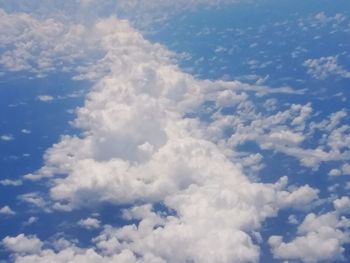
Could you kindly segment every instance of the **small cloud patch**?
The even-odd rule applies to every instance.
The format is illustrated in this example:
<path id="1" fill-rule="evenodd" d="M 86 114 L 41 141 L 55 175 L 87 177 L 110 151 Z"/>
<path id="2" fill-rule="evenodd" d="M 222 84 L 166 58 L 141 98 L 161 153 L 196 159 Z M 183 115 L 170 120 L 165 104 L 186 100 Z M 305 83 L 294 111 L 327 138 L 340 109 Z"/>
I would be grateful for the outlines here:
<path id="1" fill-rule="evenodd" d="M 36 100 L 43 102 L 49 102 L 54 100 L 54 97 L 50 95 L 38 95 L 36 98 Z"/>
<path id="2" fill-rule="evenodd" d="M 7 206 L 2 207 L 0 210 L 0 215 L 14 215 L 16 214 L 10 207 L 6 205 Z"/>

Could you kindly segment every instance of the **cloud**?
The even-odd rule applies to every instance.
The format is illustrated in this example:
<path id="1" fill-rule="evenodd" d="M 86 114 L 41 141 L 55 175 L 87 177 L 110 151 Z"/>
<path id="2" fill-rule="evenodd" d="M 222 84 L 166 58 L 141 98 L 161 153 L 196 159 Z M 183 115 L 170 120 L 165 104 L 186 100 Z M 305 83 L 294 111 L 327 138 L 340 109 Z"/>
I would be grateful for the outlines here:
<path id="1" fill-rule="evenodd" d="M 100 228 L 100 221 L 98 219 L 89 217 L 90 218 L 82 219 L 78 222 L 78 225 L 89 230 L 91 229 L 95 229 Z"/>
<path id="2" fill-rule="evenodd" d="M 288 242 L 283 242 L 282 236 L 271 236 L 268 241 L 271 247 L 274 258 L 284 260 L 300 260 L 307 263 L 311 263 L 330 260 L 343 259 L 344 245 L 350 242 L 350 238 L 348 230 L 350 225 L 350 220 L 347 218 L 340 215 L 344 212 L 348 212 L 349 207 L 349 198 L 345 197 L 334 201 L 335 211 L 326 213 L 318 216 L 313 213 L 308 214 L 298 228 L 297 236 L 292 240 Z"/>
<path id="3" fill-rule="evenodd" d="M 0 9 L 0 44 L 3 51 L 0 57 L 0 64 L 6 69 L 10 71 L 28 71 L 35 74 L 38 77 L 43 77 L 49 72 L 62 70 L 62 62 L 73 62 L 75 59 L 82 58 L 83 52 L 87 52 L 88 48 L 79 51 L 78 45 L 84 46 L 83 42 L 77 43 L 77 41 L 82 41 L 81 35 L 87 36 L 85 27 L 79 24 L 68 26 L 61 22 L 52 19 L 40 20 L 30 15 L 22 13 L 18 13 L 10 14 Z"/>
<path id="4" fill-rule="evenodd" d="M 44 102 L 49 102 L 55 99 L 53 98 L 55 97 L 48 95 L 40 95 L 35 98 L 38 100 Z"/>
<path id="5" fill-rule="evenodd" d="M 148 258 L 164 261 L 231 262 L 257 262 L 259 258 L 259 248 L 252 233 L 258 231 L 266 218 L 275 217 L 280 209 L 294 208 L 298 209 L 318 199 L 318 191 L 308 186 L 296 187 L 292 190 L 287 189 L 287 177 L 273 184 L 265 184 L 252 181 L 246 177 L 239 164 L 235 164 L 218 145 L 199 118 L 186 118 L 187 113 L 211 112 L 203 108 L 209 100 L 214 100 L 216 107 L 225 107 L 229 102 L 236 103 L 242 115 L 240 121 L 249 115 L 253 117 L 254 107 L 247 94 L 255 94 L 260 97 L 275 93 L 299 93 L 288 87 L 272 89 L 266 86 L 250 85 L 237 82 L 199 80 L 179 69 L 172 61 L 173 54 L 158 44 L 153 44 L 146 40 L 125 21 L 109 18 L 99 20 L 92 28 L 89 39 L 95 39 L 94 46 L 104 54 L 94 64 L 78 68 L 80 78 L 96 80 L 96 84 L 88 95 L 84 106 L 78 109 L 74 125 L 84 131 L 81 136 L 62 136 L 61 140 L 45 153 L 45 166 L 34 174 L 26 176 L 26 179 L 49 178 L 50 198 L 48 203 L 37 193 L 22 194 L 19 199 L 43 208 L 53 201 L 53 209 L 66 211 L 93 206 L 103 203 L 130 205 L 129 216 L 138 220 L 137 227 L 130 223 L 118 229 L 110 229 L 96 238 L 96 246 L 105 251 L 116 245 L 115 250 L 98 253 L 91 249 L 73 253 L 72 257 L 89 256 L 102 260 L 106 253 L 109 259 L 126 255 L 130 258 L 141 257 L 148 263 Z M 299 130 L 290 131 L 285 124 L 287 118 L 294 120 L 295 126 L 301 130 L 310 111 L 310 105 L 293 105 L 292 110 L 267 118 L 258 125 L 259 116 L 254 116 L 257 127 L 273 124 L 277 127 L 265 136 L 262 127 L 256 138 L 265 144 L 298 146 L 304 139 Z M 50 257 L 58 259 L 65 250 L 56 253 L 48 251 L 32 258 L 49 261 Z M 154 204 L 162 203 L 169 212 L 161 214 L 154 210 Z M 90 218 L 79 222 L 85 226 L 98 226 L 96 220 Z M 54 20 L 43 24 L 57 24 Z"/>
<path id="6" fill-rule="evenodd" d="M 20 131 L 24 134 L 30 134 L 31 132 L 32 131 L 27 129 L 23 129 Z"/>
<path id="7" fill-rule="evenodd" d="M 14 215 L 16 214 L 15 211 L 13 211 L 10 207 L 6 205 L 7 206 L 2 207 L 0 210 L 0 214 L 5 215 Z"/>
<path id="8" fill-rule="evenodd" d="M 331 170 L 329 173 L 330 176 L 335 177 L 343 175 L 350 175 L 350 164 L 346 163 L 344 164 L 338 169 L 336 168 Z"/>
<path id="9" fill-rule="evenodd" d="M 264 157 L 260 154 L 240 154 L 237 148 L 247 142 L 256 142 L 261 149 L 280 152 L 295 157 L 306 167 L 317 168 L 322 162 L 349 159 L 348 127 L 340 124 L 345 112 L 330 116 L 321 123 L 310 123 L 313 111 L 311 103 L 286 105 L 277 111 L 277 100 L 269 101 L 270 109 L 266 112 L 260 109 L 253 99 L 280 94 L 300 95 L 305 93 L 288 87 L 272 88 L 258 84 L 251 85 L 236 81 L 224 81 L 200 80 L 182 71 L 174 62 L 174 54 L 161 45 L 149 42 L 126 21 L 112 17 L 97 20 L 88 24 L 72 21 L 65 23 L 57 19 L 38 18 L 24 14 L 10 14 L 3 11 L 1 21 L 11 29 L 2 28 L 1 41 L 6 49 L 0 61 L 11 71 L 26 70 L 40 76 L 61 68 L 74 72 L 76 80 L 86 79 L 95 83 L 83 106 L 78 109 L 74 125 L 83 132 L 78 136 L 66 135 L 45 152 L 45 165 L 36 172 L 25 176 L 29 180 L 48 179 L 49 196 L 46 201 L 40 193 L 30 193 L 19 196 L 21 200 L 40 208 L 64 211 L 92 207 L 104 203 L 129 206 L 124 212 L 126 224 L 120 227 L 104 226 L 104 230 L 93 239 L 94 245 L 85 249 L 64 241 L 56 248 L 43 247 L 43 242 L 32 236 L 7 237 L 2 242 L 14 253 L 31 255 L 17 255 L 17 262 L 185 262 L 258 262 L 260 254 L 258 232 L 266 219 L 277 215 L 280 209 L 302 209 L 317 201 L 319 191 L 307 185 L 288 187 L 288 177 L 283 177 L 275 183 L 263 183 L 247 177 L 245 172 L 250 166 L 258 172 Z M 300 230 L 299 236 L 288 244 L 280 237 L 270 237 L 275 257 L 312 260 L 340 256 L 346 239 L 343 232 L 330 223 L 332 229 L 324 231 L 316 229 Z M 317 130 L 326 134 L 315 148 L 307 148 L 302 144 Z M 94 217 L 79 220 L 79 225 L 88 228 L 99 228 L 102 222 Z M 35 249 L 18 249 L 19 240 L 34 240 Z M 306 245 L 320 240 L 326 248 L 319 254 Z M 139 1 L 121 2 L 127 10 L 142 8 Z M 339 241 L 328 247 L 328 232 Z M 154 5 L 169 6 L 169 2 L 152 1 L 147 9 Z M 234 114 L 224 114 L 228 107 L 232 107 Z M 92 6 L 93 1 L 84 1 L 84 7 Z M 164 206 L 164 211 L 156 211 L 159 204 Z M 336 221 L 344 222 L 331 212 Z M 181 5 L 182 1 L 175 3 L 174 9 Z M 337 201 L 339 208 L 344 206 L 342 201 Z M 298 252 L 297 247 L 309 248 Z M 324 221 L 310 216 L 313 221 Z M 343 144 L 336 143 L 340 137 Z"/>
<path id="10" fill-rule="evenodd" d="M 55 249 L 43 248 L 44 243 L 35 236 L 28 236 L 21 234 L 16 237 L 5 237 L 2 241 L 2 245 L 8 250 L 15 254 L 15 262 L 22 263 L 35 263 L 55 262 L 59 263 L 70 262 L 100 262 L 104 263 L 113 262 L 123 263 L 144 262 L 163 262 L 161 261 L 155 261 L 155 258 L 151 256 L 147 256 L 143 259 L 137 259 L 130 251 L 124 250 L 119 253 L 120 254 L 110 256 L 98 254 L 96 250 L 92 249 L 84 249 L 77 247 L 72 243 L 62 238 L 54 241 L 55 245 Z"/>
<path id="11" fill-rule="evenodd" d="M 23 234 L 19 234 L 18 236 L 14 237 L 8 237 L 10 236 L 5 237 L 2 241 L 2 245 L 8 250 L 20 255 L 30 254 L 37 253 L 40 251 L 43 244 L 37 237 L 33 236 L 28 236 L 28 237 Z"/>
<path id="12" fill-rule="evenodd" d="M 44 209 L 47 204 L 47 203 L 40 194 L 41 193 L 35 192 L 30 192 L 32 193 L 28 193 L 20 195 L 17 198 L 22 201 L 27 203 L 36 207 L 42 208 Z"/>
<path id="13" fill-rule="evenodd" d="M 38 221 L 38 218 L 33 216 L 29 217 L 31 218 L 27 218 L 29 219 L 22 224 L 25 226 L 29 226 L 33 224 Z"/>
<path id="14" fill-rule="evenodd" d="M 5 134 L 0 136 L 0 140 L 4 141 L 5 142 L 6 142 L 14 140 L 14 136 L 11 134 Z"/>
<path id="15" fill-rule="evenodd" d="M 336 211 L 342 214 L 346 214 L 350 213 L 350 198 L 346 196 L 343 197 L 339 199 L 334 200 L 333 202 L 334 208 L 335 206 Z"/>
<path id="16" fill-rule="evenodd" d="M 334 26 L 334 24 L 339 24 L 345 21 L 346 19 L 345 15 L 338 13 L 333 16 L 328 16 L 323 12 L 318 12 L 314 17 L 314 26 L 323 26 L 330 23 L 333 24 L 333 28 Z"/>
<path id="17" fill-rule="evenodd" d="M 294 225 L 299 224 L 299 222 L 296 216 L 294 215 L 290 215 L 288 218 L 288 222 L 289 224 L 293 224 Z"/>
<path id="18" fill-rule="evenodd" d="M 336 56 L 330 56 L 326 57 L 322 57 L 315 59 L 309 59 L 305 61 L 303 65 L 307 68 L 307 72 L 314 78 L 322 80 L 327 78 L 328 77 L 333 75 L 338 76 L 344 78 L 350 78 L 350 71 L 345 70 L 342 66 L 338 65 L 338 57 Z"/>
<path id="19" fill-rule="evenodd" d="M 82 20 L 88 23 L 93 22 L 100 17 L 106 17 L 116 15 L 122 19 L 128 19 L 136 28 L 149 29 L 155 29 L 160 26 L 171 17 L 186 11 L 191 11 L 203 8 L 220 8 L 226 5 L 242 2 L 237 0 L 193 0 L 191 1 L 179 0 L 175 2 L 170 0 L 148 0 L 146 6 L 142 0 L 121 0 L 117 1 L 109 0 L 100 1 L 92 0 L 84 0 L 65 2 L 56 2 L 53 4 L 51 0 L 41 1 L 35 0 L 23 3 L 23 1 L 16 0 L 9 2 L 1 0 L 0 4 L 7 12 L 16 11 L 31 13 L 43 18 L 50 17 L 56 17 L 63 14 L 65 18 L 69 17 L 74 20 Z M 244 0 L 245 3 L 250 1 Z"/>
<path id="20" fill-rule="evenodd" d="M 20 180 L 2 179 L 4 180 L 0 180 L 0 185 L 7 186 L 19 186 L 23 184 L 24 183 Z"/>
<path id="21" fill-rule="evenodd" d="M 248 100 L 239 104 L 235 109 L 235 114 L 230 115 L 222 114 L 219 110 L 212 115 L 212 121 L 208 123 L 206 129 L 207 139 L 214 140 L 233 154 L 235 149 L 248 142 L 254 142 L 263 149 L 268 150 L 273 150 L 297 158 L 303 166 L 318 169 L 319 165 L 324 162 L 349 160 L 350 137 L 349 136 L 350 126 L 343 124 L 341 120 L 347 116 L 346 111 L 341 111 L 331 114 L 324 120 L 319 123 L 312 121 L 313 113 L 313 109 L 310 103 L 303 105 L 297 104 L 293 104 L 288 108 L 284 110 L 280 108 L 278 112 L 273 112 L 269 111 L 265 114 L 258 110 L 250 100 Z M 313 148 L 309 148 L 302 145 L 304 141 L 313 139 L 315 132 L 321 132 L 323 137 Z M 226 130 L 231 130 L 230 135 L 227 136 Z"/>
<path id="22" fill-rule="evenodd" d="M 350 164 L 344 164 L 341 168 L 343 174 L 350 175 Z"/>

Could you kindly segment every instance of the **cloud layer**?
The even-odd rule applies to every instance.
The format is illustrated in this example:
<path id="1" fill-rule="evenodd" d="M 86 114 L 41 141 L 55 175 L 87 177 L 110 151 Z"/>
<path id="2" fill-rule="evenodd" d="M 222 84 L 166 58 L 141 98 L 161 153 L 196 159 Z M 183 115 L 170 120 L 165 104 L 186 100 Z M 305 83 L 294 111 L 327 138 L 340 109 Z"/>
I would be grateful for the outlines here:
<path id="1" fill-rule="evenodd" d="M 262 155 L 239 153 L 237 148 L 247 142 L 255 142 L 262 150 L 271 150 L 295 157 L 303 166 L 315 169 L 323 162 L 350 160 L 348 126 L 340 124 L 339 120 L 347 115 L 346 111 L 336 112 L 321 122 L 310 122 L 313 111 L 311 104 L 290 104 L 277 111 L 273 108 L 274 101 L 265 102 L 266 109 L 261 112 L 252 99 L 274 94 L 301 95 L 303 91 L 296 91 L 289 87 L 271 88 L 266 86 L 245 84 L 237 81 L 222 81 L 200 80 L 182 71 L 174 61 L 174 54 L 161 45 L 149 42 L 126 21 L 112 17 L 98 20 L 89 25 L 73 22 L 66 23 L 52 19 L 40 19 L 24 14 L 11 14 L 1 11 L 1 47 L 7 50 L 1 55 L 0 63 L 10 71 L 28 71 L 41 76 L 57 70 L 74 72 L 76 80 L 89 79 L 94 86 L 87 96 L 84 106 L 78 109 L 74 125 L 82 131 L 80 135 L 63 137 L 45 153 L 45 166 L 38 171 L 23 177 L 28 180 L 48 180 L 49 200 L 44 200 L 39 193 L 26 193 L 18 199 L 51 212 L 88 208 L 106 203 L 124 206 L 123 218 L 127 223 L 120 227 L 111 226 L 91 217 L 80 220 L 79 225 L 90 230 L 104 228 L 93 240 L 91 248 L 82 248 L 68 240 L 58 240 L 55 244 L 43 241 L 34 236 L 21 235 L 3 238 L 2 245 L 12 252 L 15 262 L 258 262 L 260 255 L 260 229 L 266 219 L 277 216 L 281 209 L 301 209 L 314 206 L 319 199 L 319 191 L 307 185 L 289 187 L 287 177 L 282 177 L 275 183 L 264 183 L 249 175 L 256 175 L 261 167 Z M 339 199 L 335 204 L 336 210 L 323 215 L 309 214 L 298 228 L 298 236 L 286 244 L 281 236 L 273 236 L 269 240 L 274 256 L 281 259 L 299 259 L 310 262 L 342 256 L 343 244 L 348 243 L 347 222 L 339 216 L 349 208 L 348 199 Z M 302 143 L 317 131 L 326 134 L 315 148 L 308 148 Z M 315 241 L 324 247 L 321 254 L 307 254 L 310 250 L 298 250 Z M 122 2 L 127 10 L 140 6 L 140 1 Z M 168 8 L 168 2 L 153 1 L 148 7 L 159 4 Z M 82 6 L 89 6 L 94 1 L 81 1 Z M 38 97 L 43 101 L 48 101 L 48 97 Z M 203 3 L 195 1 L 192 6 Z M 205 5 L 213 1 L 202 1 Z"/>

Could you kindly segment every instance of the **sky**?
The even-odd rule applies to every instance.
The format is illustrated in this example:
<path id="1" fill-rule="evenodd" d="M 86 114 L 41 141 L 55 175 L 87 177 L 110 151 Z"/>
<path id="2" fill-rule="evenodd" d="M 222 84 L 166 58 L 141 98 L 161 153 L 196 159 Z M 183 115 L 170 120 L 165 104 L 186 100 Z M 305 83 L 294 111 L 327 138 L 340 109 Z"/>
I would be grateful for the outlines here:
<path id="1" fill-rule="evenodd" d="M 281 262 L 287 263 L 350 262 L 350 126 L 349 122 L 350 76 L 350 2 L 343 0 L 189 0 L 118 0 L 73 0 L 65 1 L 43 0 L 0 0 L 0 262 L 38 263 L 45 262 L 206 263 Z"/>

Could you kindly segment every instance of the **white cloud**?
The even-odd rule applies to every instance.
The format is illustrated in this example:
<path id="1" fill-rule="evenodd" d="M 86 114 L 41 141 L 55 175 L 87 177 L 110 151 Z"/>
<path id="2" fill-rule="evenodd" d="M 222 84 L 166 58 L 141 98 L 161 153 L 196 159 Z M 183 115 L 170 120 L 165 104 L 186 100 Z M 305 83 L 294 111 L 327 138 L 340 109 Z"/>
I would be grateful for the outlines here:
<path id="1" fill-rule="evenodd" d="M 321 13 L 317 13 L 314 17 L 314 26 L 320 26 L 331 23 L 337 23 L 337 24 L 341 23 L 346 20 L 346 18 L 343 14 L 339 13 L 338 13 L 333 16 L 328 16 L 323 12 L 319 12 Z"/>
<path id="2" fill-rule="evenodd" d="M 0 214 L 5 215 L 14 215 L 16 214 L 15 211 L 13 211 L 10 207 L 6 205 L 7 206 L 2 207 L 0 210 Z"/>
<path id="3" fill-rule="evenodd" d="M 0 185 L 7 186 L 18 186 L 22 185 L 23 182 L 20 180 L 2 179 L 4 180 L 0 180 Z"/>
<path id="4" fill-rule="evenodd" d="M 307 185 L 305 185 L 301 187 L 296 189 L 292 192 L 282 191 L 277 195 L 279 203 L 280 201 L 281 206 L 293 207 L 303 209 L 307 207 L 312 206 L 312 201 L 318 200 L 318 195 L 319 191 Z"/>
<path id="5" fill-rule="evenodd" d="M 96 229 L 100 227 L 100 220 L 97 220 L 99 219 L 88 217 L 90 218 L 82 219 L 78 222 L 78 225 L 82 227 L 90 230 L 91 229 Z"/>
<path id="6" fill-rule="evenodd" d="M 29 219 L 22 224 L 25 226 L 29 226 L 33 224 L 38 221 L 38 218 L 33 216 L 32 216 L 28 218 Z"/>
<path id="7" fill-rule="evenodd" d="M 76 62 L 82 68 L 94 64 L 100 53 L 99 38 L 102 29 L 90 28 L 91 24 L 98 24 L 99 16 L 116 16 L 127 20 L 141 28 L 151 31 L 162 25 L 164 21 L 173 15 L 186 11 L 204 7 L 216 7 L 237 2 L 237 0 L 196 0 L 189 2 L 184 0 L 174 1 L 155 0 L 147 1 L 147 5 L 141 0 L 103 1 L 89 0 L 57 2 L 53 5 L 52 1 L 32 1 L 24 3 L 20 1 L 15 0 L 10 2 L 0 3 L 4 9 L 0 9 L 0 46 L 5 50 L 0 56 L 0 65 L 10 71 L 28 71 L 41 78 L 53 71 L 71 71 L 76 69 Z M 96 79 L 95 75 L 91 70 L 89 79 Z"/>
<path id="8" fill-rule="evenodd" d="M 339 76 L 343 78 L 350 78 L 350 71 L 344 69 L 342 66 L 338 65 L 338 60 L 337 56 L 330 56 L 326 57 L 323 57 L 315 59 L 309 59 L 304 62 L 304 66 L 307 67 L 307 72 L 313 77 L 317 79 L 325 79 L 330 76 L 334 75 Z"/>
<path id="9" fill-rule="evenodd" d="M 252 102 L 248 100 L 238 105 L 234 115 L 223 115 L 219 112 L 215 112 L 212 116 L 213 121 L 208 124 L 205 131 L 208 140 L 212 140 L 224 147 L 226 151 L 230 151 L 235 154 L 232 150 L 247 142 L 255 142 L 263 149 L 268 149 L 280 152 L 298 159 L 303 166 L 312 168 L 316 170 L 322 162 L 337 161 L 344 161 L 349 160 L 350 138 L 349 134 L 350 126 L 342 124 L 341 120 L 348 115 L 344 111 L 340 111 L 331 115 L 323 121 L 316 123 L 311 121 L 313 110 L 310 103 L 303 105 L 293 104 L 288 108 L 272 114 L 269 112 L 265 115 L 258 111 Z M 322 139 L 315 148 L 308 148 L 301 145 L 306 140 L 312 139 L 317 129 L 322 135 Z M 231 136 L 227 138 L 226 130 L 231 130 Z"/>
<path id="10" fill-rule="evenodd" d="M 288 218 L 288 223 L 290 224 L 294 224 L 292 225 L 296 224 L 299 224 L 299 222 L 296 216 L 294 215 L 290 215 Z"/>
<path id="11" fill-rule="evenodd" d="M 343 197 L 339 199 L 334 200 L 333 203 L 336 210 L 338 212 L 342 214 L 350 213 L 350 198 L 346 196 Z"/>
<path id="12" fill-rule="evenodd" d="M 13 238 L 6 237 L 3 241 L 3 243 L 7 249 L 17 254 L 16 255 L 15 261 L 19 263 L 43 263 L 52 262 L 59 263 L 72 262 L 107 263 L 111 262 L 126 263 L 148 263 L 150 262 L 161 263 L 165 262 L 148 255 L 144 257 L 146 258 L 138 259 L 128 250 L 124 250 L 117 254 L 116 255 L 106 256 L 98 254 L 96 250 L 92 249 L 83 249 L 79 248 L 67 241 L 60 239 L 55 243 L 59 242 L 63 247 L 57 251 L 50 249 L 40 249 L 42 245 L 42 242 L 34 237 L 27 237 L 22 234 Z M 20 235 L 22 240 L 20 241 L 12 239 L 19 239 Z M 33 243 L 25 243 L 23 239 Z M 27 251 L 31 253 L 30 255 L 26 255 Z"/>
<path id="13" fill-rule="evenodd" d="M 42 1 L 33 0 L 25 3 L 19 0 L 15 0 L 8 2 L 1 0 L 0 3 L 6 10 L 13 10 L 22 11 L 46 18 L 47 17 L 57 17 L 57 14 L 62 14 L 73 18 L 73 20 L 84 20 L 89 23 L 100 16 L 106 17 L 107 16 L 116 15 L 121 18 L 129 20 L 134 26 L 148 30 L 155 29 L 163 24 L 172 16 L 187 11 L 191 11 L 202 8 L 219 8 L 229 4 L 233 4 L 242 1 L 236 0 L 191 0 L 193 1 L 179 0 L 175 1 L 169 0 L 148 0 L 146 5 L 142 0 L 123 0 L 115 1 L 111 0 L 99 1 L 93 0 L 65 1 L 52 3 L 50 0 Z M 243 2 L 250 2 L 245 0 Z"/>
<path id="14" fill-rule="evenodd" d="M 27 14 L 20 13 L 10 14 L 0 9 L 0 46 L 5 50 L 0 57 L 0 62 L 7 70 L 14 71 L 29 71 L 37 75 L 37 77 L 41 77 L 51 71 L 58 70 L 58 66 L 65 62 L 72 62 L 78 58 L 82 58 L 82 53 L 87 52 L 88 48 L 81 42 L 77 43 L 77 41 L 82 41 L 82 35 L 87 33 L 85 27 L 79 24 L 69 26 L 56 20 L 48 19 L 39 20 Z M 79 45 L 85 48 L 79 50 Z"/>
<path id="15" fill-rule="evenodd" d="M 10 236 L 5 237 L 2 241 L 2 245 L 7 249 L 17 254 L 23 255 L 27 254 L 31 254 L 38 253 L 41 249 L 43 244 L 37 237 L 33 236 L 28 236 L 28 237 L 23 234 L 21 234 L 15 237 L 8 237 Z"/>
<path id="16" fill-rule="evenodd" d="M 344 164 L 341 168 L 343 174 L 348 175 L 350 175 L 350 164 Z"/>
<path id="17" fill-rule="evenodd" d="M 332 169 L 329 173 L 330 176 L 335 176 L 333 177 L 344 175 L 350 175 L 350 164 L 346 163 L 344 164 L 338 169 Z"/>
<path id="18" fill-rule="evenodd" d="M 54 97 L 50 95 L 40 95 L 35 98 L 38 100 L 44 102 L 48 102 L 54 100 Z"/>
<path id="19" fill-rule="evenodd" d="M 332 169 L 331 171 L 330 169 L 329 175 L 332 176 L 338 176 L 342 174 L 341 170 L 337 169 Z"/>
<path id="20" fill-rule="evenodd" d="M 183 72 L 171 62 L 172 54 L 161 46 L 147 41 L 124 21 L 110 18 L 93 25 L 93 34 L 98 35 L 100 50 L 104 50 L 104 56 L 91 66 L 80 69 L 82 78 L 90 78 L 98 80 L 88 96 L 84 107 L 79 108 L 75 126 L 85 131 L 81 137 L 65 136 L 45 153 L 45 166 L 35 174 L 25 177 L 29 179 L 50 178 L 50 197 L 55 209 L 66 211 L 103 202 L 119 204 L 149 203 L 144 206 L 130 208 L 131 217 L 137 216 L 140 221 L 137 228 L 130 224 L 112 231 L 110 235 L 96 238 L 96 246 L 101 248 L 117 246 L 108 257 L 121 257 L 124 252 L 133 257 L 138 255 L 147 261 L 149 257 L 162 261 L 233 262 L 257 262 L 259 258 L 259 248 L 250 233 L 258 231 L 265 218 L 276 216 L 279 209 L 291 207 L 298 208 L 317 199 L 318 191 L 307 186 L 286 190 L 287 180 L 283 178 L 275 184 L 264 184 L 251 181 L 243 174 L 239 164 L 235 165 L 215 142 L 208 138 L 204 128 L 197 118 L 183 118 L 188 112 L 199 112 L 205 101 L 215 98 L 219 99 L 218 105 L 227 105 L 229 101 L 237 103 L 242 112 L 253 104 L 247 100 L 248 92 L 256 92 L 259 97 L 271 93 L 293 93 L 293 89 L 286 87 L 273 89 L 263 86 L 253 86 L 236 81 L 232 82 L 199 80 Z M 299 133 L 290 131 L 285 126 L 276 128 L 264 141 L 279 144 L 282 140 L 288 144 L 297 145 L 304 139 Z M 20 199 L 40 207 L 46 207 L 46 202 L 36 193 L 22 195 Z M 153 211 L 152 203 L 162 203 L 177 215 L 159 215 Z M 50 257 L 58 259 L 65 250 L 58 252 L 46 252 L 33 258 L 49 261 Z M 292 119 L 309 106 L 294 106 Z M 79 255 L 87 253 L 101 260 L 102 256 L 91 250 L 84 250 Z M 294 124 L 301 128 L 307 117 L 303 117 Z M 275 117 L 267 120 L 266 125 L 279 121 Z M 117 245 L 123 240 L 130 240 L 122 247 Z M 252 162 L 257 163 L 262 158 L 256 157 Z M 89 220 L 80 224 L 96 223 Z M 57 173 L 65 176 L 56 177 Z"/>
<path id="21" fill-rule="evenodd" d="M 20 131 L 24 134 L 30 134 L 31 132 L 32 131 L 27 129 L 23 129 Z"/>
<path id="22" fill-rule="evenodd" d="M 33 193 L 29 193 L 23 194 L 18 196 L 18 199 L 22 201 L 32 205 L 36 207 L 43 208 L 47 205 L 47 203 L 40 194 L 36 192 L 31 192 Z"/>
<path id="23" fill-rule="evenodd" d="M 0 140 L 5 141 L 10 141 L 14 140 L 14 138 L 12 134 L 5 134 L 0 136 Z"/>
<path id="24" fill-rule="evenodd" d="M 96 81 L 84 104 L 77 112 L 75 126 L 83 131 L 81 136 L 62 136 L 60 141 L 46 151 L 45 164 L 37 173 L 26 175 L 25 179 L 37 180 L 43 178 L 49 178 L 50 200 L 46 200 L 37 193 L 22 194 L 19 199 L 44 209 L 50 202 L 54 202 L 53 209 L 67 211 L 106 202 L 132 206 L 124 214 L 126 218 L 138 220 L 119 228 L 108 227 L 94 240 L 95 247 L 81 249 L 66 242 L 57 249 L 32 250 L 30 255 L 17 257 L 17 262 L 135 262 L 187 262 L 257 262 L 259 258 L 259 247 L 255 239 L 260 228 L 266 218 L 276 216 L 280 209 L 289 208 L 301 209 L 318 199 L 318 190 L 307 185 L 287 189 L 288 179 L 284 177 L 272 185 L 251 181 L 242 170 L 251 165 L 260 170 L 261 155 L 244 155 L 241 165 L 242 156 L 235 152 L 237 147 L 245 142 L 254 141 L 263 149 L 278 151 L 298 158 L 303 165 L 314 168 L 324 161 L 349 159 L 343 151 L 347 146 L 336 144 L 336 138 L 346 138 L 347 130 L 339 126 L 336 116 L 331 116 L 322 129 L 329 127 L 327 140 L 314 149 L 303 148 L 302 144 L 312 131 L 309 123 L 313 110 L 311 104 L 293 104 L 278 112 L 262 114 L 249 97 L 253 94 L 260 97 L 276 93 L 301 94 L 305 91 L 295 91 L 289 87 L 272 88 L 265 86 L 244 84 L 240 82 L 199 80 L 183 72 L 172 62 L 173 54 L 159 44 L 153 44 L 147 41 L 125 21 L 114 18 L 97 20 L 88 27 L 78 23 L 65 23 L 51 19 L 39 19 L 23 14 L 8 15 L 2 11 L 3 23 L 9 23 L 10 29 L 3 28 L 2 40 L 7 49 L 1 60 L 4 66 L 11 70 L 28 70 L 40 75 L 56 69 L 59 64 L 71 62 L 72 70 L 79 73 L 74 79 L 88 79 Z M 276 257 L 282 258 L 304 258 L 312 260 L 341 254 L 341 244 L 345 242 L 341 231 L 333 230 L 330 235 L 339 239 L 340 245 L 329 248 L 326 243 L 323 254 L 305 255 L 303 251 L 296 253 L 294 248 L 315 240 L 328 240 L 324 231 L 301 232 L 294 243 L 283 243 L 281 238 L 270 238 Z M 210 115 L 214 122 L 201 122 L 199 118 L 185 118 L 186 114 L 197 112 Z M 89 228 L 100 227 L 100 221 L 94 218 L 80 220 L 80 225 Z M 216 107 L 235 106 L 235 115 L 223 115 Z M 29 39 L 38 44 L 35 48 L 19 45 L 12 49 L 8 47 L 13 43 L 26 43 Z M 152 206 L 156 203 L 162 203 L 171 212 L 157 213 Z M 138 8 L 142 2 L 124 2 L 127 8 Z M 28 238 L 23 236 L 10 239 L 34 239 L 41 246 L 41 242 L 33 237 Z M 77 68 L 74 62 L 80 59 L 84 61 Z M 213 108 L 206 107 L 207 101 L 213 101 Z M 154 1 L 155 4 L 166 5 L 170 3 Z M 233 130 L 228 139 L 225 130 Z M 85 1 L 84 6 L 92 5 L 93 1 Z M 269 101 L 271 108 L 278 102 Z M 17 247 L 7 247 L 15 253 Z M 325 151 L 327 144 L 331 146 L 331 150 Z"/>
<path id="25" fill-rule="evenodd" d="M 337 214 L 331 212 L 318 216 L 312 213 L 307 215 L 302 223 L 298 228 L 298 236 L 294 239 L 287 243 L 283 242 L 283 238 L 280 236 L 271 236 L 269 239 L 269 243 L 272 248 L 272 252 L 275 258 L 283 260 L 300 260 L 307 263 L 311 263 L 341 259 L 344 251 L 343 244 L 350 242 L 349 233 L 342 228 L 344 227 L 348 228 L 350 221 L 345 218 L 339 218 Z"/>

